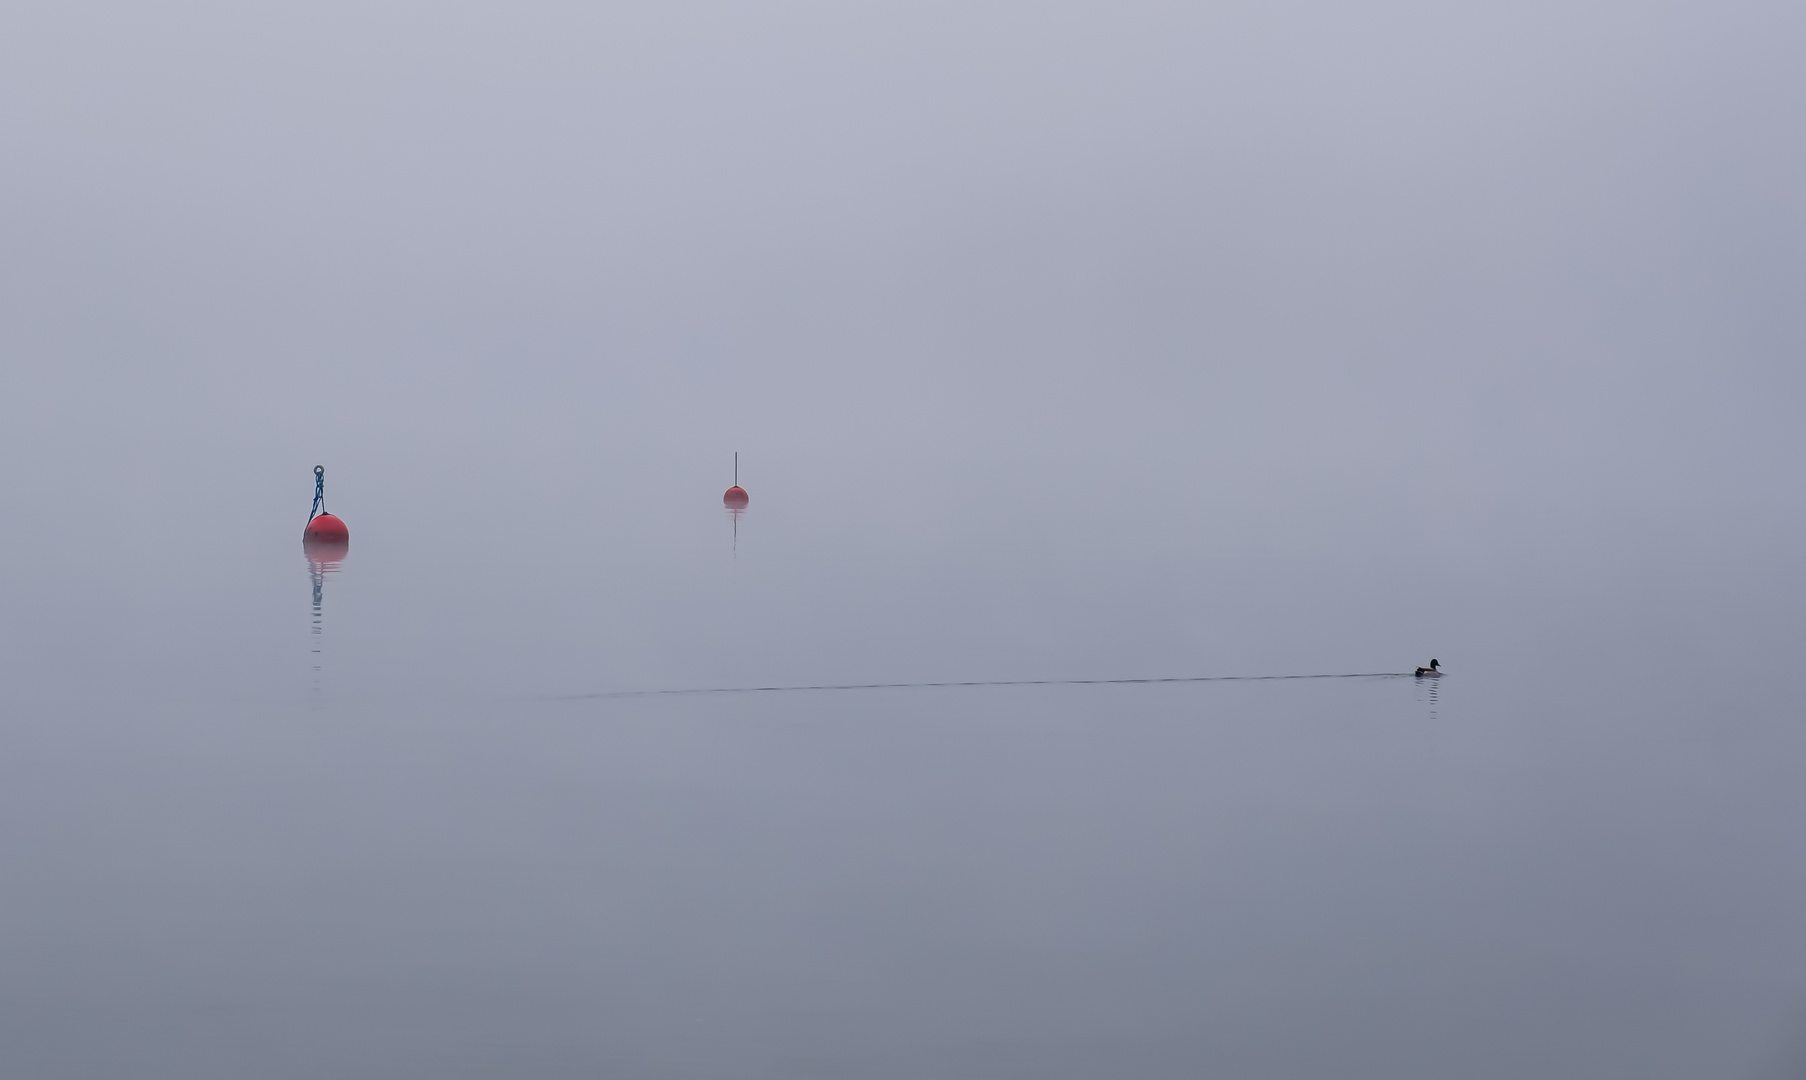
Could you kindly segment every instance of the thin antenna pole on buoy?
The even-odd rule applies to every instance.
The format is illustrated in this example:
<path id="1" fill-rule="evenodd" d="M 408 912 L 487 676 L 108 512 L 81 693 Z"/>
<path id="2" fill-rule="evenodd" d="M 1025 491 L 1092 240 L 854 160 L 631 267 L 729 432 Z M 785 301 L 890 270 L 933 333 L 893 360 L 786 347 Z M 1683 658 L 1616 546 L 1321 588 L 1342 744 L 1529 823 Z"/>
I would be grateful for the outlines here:
<path id="1" fill-rule="evenodd" d="M 734 486 L 738 486 L 737 472 L 738 460 L 738 453 L 737 450 L 734 454 Z"/>

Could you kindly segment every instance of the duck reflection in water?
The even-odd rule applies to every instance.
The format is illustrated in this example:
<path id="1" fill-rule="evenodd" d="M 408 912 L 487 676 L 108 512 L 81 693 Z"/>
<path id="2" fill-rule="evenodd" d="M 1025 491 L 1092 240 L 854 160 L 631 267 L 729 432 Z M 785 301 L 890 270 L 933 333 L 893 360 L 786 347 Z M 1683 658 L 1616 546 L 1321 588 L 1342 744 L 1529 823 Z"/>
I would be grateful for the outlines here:
<path id="1" fill-rule="evenodd" d="M 1427 666 L 1415 668 L 1414 675 L 1420 691 L 1419 701 L 1427 700 L 1430 720 L 1438 720 L 1439 690 L 1439 678 L 1443 674 L 1436 659 L 1432 659 Z"/>

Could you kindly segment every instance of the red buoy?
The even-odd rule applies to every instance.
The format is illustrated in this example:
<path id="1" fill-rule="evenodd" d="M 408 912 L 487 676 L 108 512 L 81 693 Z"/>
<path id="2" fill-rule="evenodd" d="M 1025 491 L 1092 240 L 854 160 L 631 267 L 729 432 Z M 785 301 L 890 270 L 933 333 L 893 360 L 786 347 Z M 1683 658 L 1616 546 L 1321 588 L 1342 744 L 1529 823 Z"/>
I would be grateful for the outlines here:
<path id="1" fill-rule="evenodd" d="M 749 502 L 749 497 L 746 491 L 738 485 L 738 452 L 734 454 L 734 484 L 723 495 L 723 505 L 730 510 L 742 510 L 746 508 Z"/>
<path id="2" fill-rule="evenodd" d="M 303 543 L 304 552 L 311 560 L 325 562 L 342 560 L 348 551 L 349 542 L 348 529 L 342 520 L 333 515 L 321 514 L 310 520 L 304 530 Z"/>
<path id="3" fill-rule="evenodd" d="M 348 543 L 348 528 L 342 520 L 331 514 L 319 514 L 309 521 L 304 532 L 304 540 L 329 543 Z"/>
<path id="4" fill-rule="evenodd" d="M 347 527 L 341 519 L 324 512 L 324 466 L 315 466 L 316 489 L 308 521 L 304 529 L 303 542 L 304 551 L 309 559 L 315 562 L 330 563 L 343 559 L 348 550 L 349 537 Z"/>

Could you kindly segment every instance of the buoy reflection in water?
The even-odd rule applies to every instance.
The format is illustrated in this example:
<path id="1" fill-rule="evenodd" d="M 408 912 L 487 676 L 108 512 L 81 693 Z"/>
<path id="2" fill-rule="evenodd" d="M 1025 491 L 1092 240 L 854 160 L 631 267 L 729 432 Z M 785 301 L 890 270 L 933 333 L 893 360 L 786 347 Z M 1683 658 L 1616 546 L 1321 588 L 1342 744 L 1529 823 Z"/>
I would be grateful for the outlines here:
<path id="1" fill-rule="evenodd" d="M 304 538 L 303 549 L 307 560 L 312 588 L 312 621 L 311 630 L 313 662 L 313 691 L 317 695 L 320 690 L 321 662 L 323 647 L 323 595 L 326 577 L 338 572 L 348 552 L 348 539 L 342 536 L 323 538 L 310 531 Z"/>

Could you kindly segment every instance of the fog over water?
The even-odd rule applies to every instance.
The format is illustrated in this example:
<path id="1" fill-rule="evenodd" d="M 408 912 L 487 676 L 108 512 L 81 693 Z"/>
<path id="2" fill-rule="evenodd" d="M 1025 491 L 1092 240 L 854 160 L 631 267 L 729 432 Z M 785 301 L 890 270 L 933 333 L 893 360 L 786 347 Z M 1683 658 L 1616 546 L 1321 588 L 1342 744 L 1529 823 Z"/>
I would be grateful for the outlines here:
<path id="1" fill-rule="evenodd" d="M 1806 1076 L 1806 711 L 1800 707 L 1806 443 L 1806 8 L 1778 4 L 803 4 L 375 4 L 11 4 L 0 21 L 0 1075 L 61 1078 L 670 1077 L 1780 1078 Z M 298 543 L 317 463 L 352 547 L 317 583 Z M 1448 677 L 1068 685 L 1057 681 L 1407 672 L 1436 656 Z M 1057 684 L 640 696 L 635 690 L 1008 681 Z M 736 523 L 721 507 L 736 452 L 751 505 Z"/>

